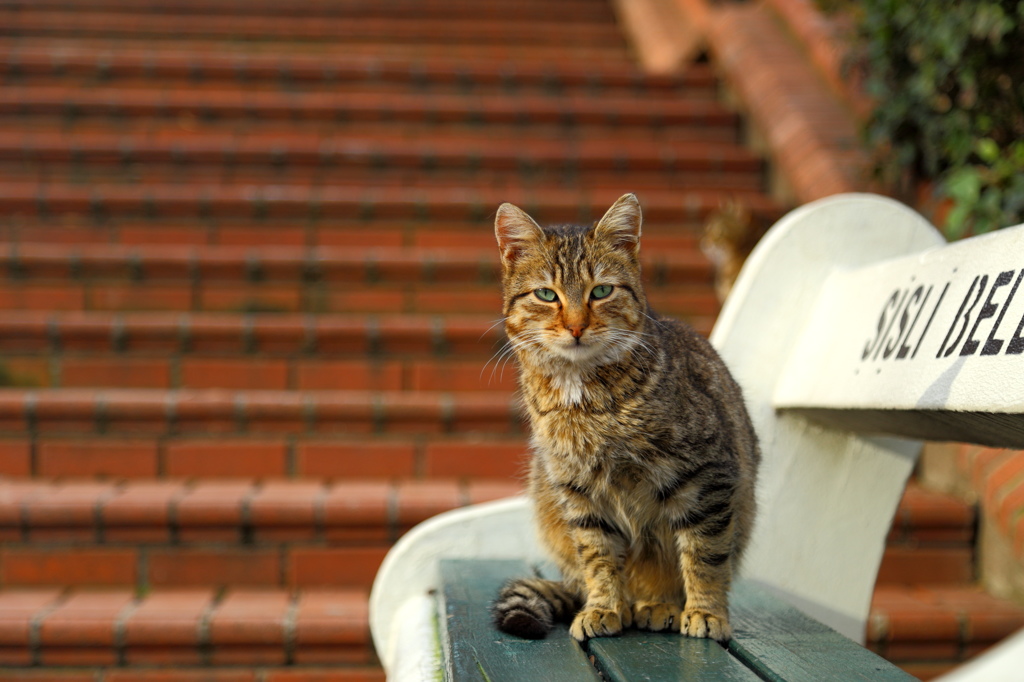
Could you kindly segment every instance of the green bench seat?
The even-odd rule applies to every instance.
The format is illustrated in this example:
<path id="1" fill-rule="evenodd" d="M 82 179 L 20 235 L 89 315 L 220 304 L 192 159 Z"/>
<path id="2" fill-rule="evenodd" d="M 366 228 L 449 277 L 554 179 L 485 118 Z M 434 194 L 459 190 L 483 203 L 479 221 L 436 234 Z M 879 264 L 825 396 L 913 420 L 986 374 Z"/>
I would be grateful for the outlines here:
<path id="1" fill-rule="evenodd" d="M 738 581 L 731 592 L 731 618 L 734 635 L 726 648 L 714 641 L 681 637 L 678 633 L 651 633 L 629 629 L 620 637 L 592 639 L 581 645 L 569 636 L 567 625 L 560 625 L 544 640 L 524 640 L 498 631 L 491 622 L 490 606 L 499 588 L 508 578 L 533 574 L 528 564 L 522 560 L 448 559 L 440 561 L 440 638 L 446 679 L 451 682 L 480 681 L 634 682 L 644 680 L 703 681 L 843 681 L 902 682 L 915 679 L 878 656 L 768 593 L 764 588 L 749 582 Z"/>

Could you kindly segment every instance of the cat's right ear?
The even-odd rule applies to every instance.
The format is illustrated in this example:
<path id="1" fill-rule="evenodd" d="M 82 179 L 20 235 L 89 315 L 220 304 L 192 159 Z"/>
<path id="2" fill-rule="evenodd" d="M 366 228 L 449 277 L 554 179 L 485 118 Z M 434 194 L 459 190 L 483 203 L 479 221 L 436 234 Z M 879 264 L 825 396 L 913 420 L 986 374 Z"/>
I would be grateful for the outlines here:
<path id="1" fill-rule="evenodd" d="M 615 247 L 635 257 L 639 252 L 642 217 L 640 206 L 636 196 L 631 193 L 627 193 L 618 199 L 595 226 L 594 233 L 598 238 L 606 240 Z"/>
<path id="2" fill-rule="evenodd" d="M 495 222 L 495 233 L 499 247 L 503 267 L 507 270 L 511 268 L 524 252 L 537 243 L 543 233 L 539 225 L 526 213 L 511 203 L 503 203 L 497 210 Z"/>

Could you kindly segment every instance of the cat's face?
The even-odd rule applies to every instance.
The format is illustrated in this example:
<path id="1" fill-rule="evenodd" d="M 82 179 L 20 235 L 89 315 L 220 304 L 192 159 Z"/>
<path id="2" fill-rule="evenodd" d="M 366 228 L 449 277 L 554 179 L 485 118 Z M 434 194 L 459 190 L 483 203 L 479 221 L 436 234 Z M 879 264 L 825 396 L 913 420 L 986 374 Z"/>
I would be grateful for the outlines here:
<path id="1" fill-rule="evenodd" d="M 641 284 L 638 258 L 641 218 L 640 207 L 634 195 L 628 194 L 618 200 L 593 228 L 574 226 L 542 228 L 524 212 L 510 204 L 503 204 L 498 210 L 495 229 L 502 257 L 504 304 L 506 331 L 512 345 L 536 353 L 539 359 L 559 359 L 582 365 L 597 365 L 617 360 L 641 342 L 647 304 Z"/>

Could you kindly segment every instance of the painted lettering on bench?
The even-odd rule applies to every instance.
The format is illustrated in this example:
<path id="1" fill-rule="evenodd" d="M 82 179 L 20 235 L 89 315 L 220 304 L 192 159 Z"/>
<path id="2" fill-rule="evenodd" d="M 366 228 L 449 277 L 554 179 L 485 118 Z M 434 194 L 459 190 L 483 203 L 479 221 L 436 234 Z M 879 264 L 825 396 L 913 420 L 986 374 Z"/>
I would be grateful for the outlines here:
<path id="1" fill-rule="evenodd" d="M 982 351 L 981 355 L 997 355 L 1005 342 L 1001 339 L 996 339 L 995 335 L 1003 319 L 1006 309 L 1010 306 L 1024 275 L 1024 268 L 1018 275 L 1008 295 L 1005 305 L 1001 309 Z M 1021 321 L 1018 326 L 1010 345 L 1007 349 L 1007 354 L 1020 354 L 1024 349 L 1024 341 L 1020 336 L 1021 327 L 1024 326 L 1024 315 L 1022 315 Z"/>
<path id="2" fill-rule="evenodd" d="M 975 276 L 946 336 L 940 347 L 936 357 L 947 357 L 951 355 L 961 340 L 968 326 L 971 313 L 980 299 L 988 281 L 988 275 Z M 954 329 L 959 323 L 960 329 L 955 340 L 947 347 L 947 343 Z M 969 306 L 967 301 L 972 301 Z"/>
<path id="3" fill-rule="evenodd" d="M 920 333 L 915 337 L 915 332 L 924 312 L 929 306 L 935 286 L 922 284 L 895 290 L 886 301 L 879 316 L 875 337 L 867 343 L 862 354 L 862 360 L 881 358 L 887 360 L 894 356 L 899 360 L 915 356 L 948 289 L 948 282 L 936 300 Z"/>
<path id="4" fill-rule="evenodd" d="M 916 282 L 913 276 L 909 285 L 894 289 L 883 301 L 873 332 L 864 345 L 861 354 L 861 361 L 914 360 L 922 347 L 935 349 L 935 358 L 941 359 L 959 356 L 1024 355 L 1024 300 L 1024 296 L 1018 301 L 1017 294 L 1024 277 L 1023 269 L 992 273 L 979 273 L 962 277 L 954 276 L 944 282 Z M 1013 334 L 1008 336 L 1009 325 L 1003 329 L 1004 319 L 1017 321 Z M 939 326 L 933 329 L 933 322 L 939 319 Z M 949 318 L 955 304 L 955 313 Z M 928 342 L 930 332 L 933 340 Z"/>
<path id="5" fill-rule="evenodd" d="M 974 338 L 979 326 L 983 320 L 993 317 L 1000 306 L 992 301 L 999 288 L 1009 284 L 1015 271 L 1003 271 L 997 276 L 985 302 L 977 317 L 974 325 L 960 352 L 961 356 L 973 355 L 982 343 Z M 993 326 L 981 355 L 993 355 L 998 353 L 998 347 L 1002 347 L 1003 341 L 994 337 L 1002 317 L 1002 313 Z M 1005 300 L 1002 305 L 1002 312 L 1004 312 L 1012 297 Z"/>

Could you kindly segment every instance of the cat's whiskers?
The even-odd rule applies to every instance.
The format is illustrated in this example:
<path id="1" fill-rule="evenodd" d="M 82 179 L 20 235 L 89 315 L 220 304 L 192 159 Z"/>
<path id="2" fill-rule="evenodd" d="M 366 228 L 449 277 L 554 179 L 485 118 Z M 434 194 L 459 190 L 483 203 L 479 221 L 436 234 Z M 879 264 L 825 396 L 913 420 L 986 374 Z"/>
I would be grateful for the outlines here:
<path id="1" fill-rule="evenodd" d="M 509 340 L 509 345 L 513 352 L 510 352 L 505 359 L 506 364 L 514 355 L 516 351 L 541 348 L 544 348 L 543 333 L 539 331 L 523 332 L 514 338 Z"/>
<path id="2" fill-rule="evenodd" d="M 660 329 L 664 329 L 663 323 L 645 311 L 643 315 L 652 322 Z"/>
<path id="3" fill-rule="evenodd" d="M 642 339 L 634 337 L 632 338 L 633 344 L 631 349 L 631 353 L 636 354 L 641 350 L 646 351 L 649 355 L 653 355 L 657 352 L 654 346 Z"/>
<path id="4" fill-rule="evenodd" d="M 622 343 L 618 350 L 627 352 L 642 369 L 646 375 L 650 373 L 649 359 L 639 351 L 644 350 L 651 354 L 655 353 L 654 349 L 650 344 L 640 337 L 640 333 L 632 330 L 609 328 L 607 331 L 610 340 L 617 343 Z"/>
<path id="5" fill-rule="evenodd" d="M 505 367 L 514 356 L 516 351 L 531 348 L 536 348 L 542 346 L 539 331 L 527 331 L 508 339 L 496 353 L 483 366 L 480 373 L 481 378 L 488 365 L 494 363 L 488 381 L 488 386 L 494 378 L 494 373 L 499 372 L 499 381 L 502 381 Z"/>
<path id="6" fill-rule="evenodd" d="M 623 351 L 629 355 L 642 370 L 646 374 L 650 374 L 650 361 L 656 354 L 656 350 L 643 336 L 654 336 L 639 331 L 619 328 L 607 328 L 605 331 L 612 342 L 618 344 L 619 358 L 623 356 Z"/>
<path id="7" fill-rule="evenodd" d="M 503 324 L 507 321 L 508 317 L 501 317 L 488 327 L 480 336 L 478 340 L 482 340 L 486 334 L 499 325 Z"/>
<path id="8" fill-rule="evenodd" d="M 506 342 L 497 353 L 490 358 L 481 369 L 480 376 L 481 379 L 488 366 L 493 362 L 494 364 L 491 370 L 491 374 L 488 378 L 488 385 L 493 381 L 495 372 L 497 372 L 500 366 L 502 372 L 499 376 L 499 381 L 503 380 L 503 373 L 504 363 L 507 362 L 514 352 L 514 347 L 510 342 Z"/>
<path id="9" fill-rule="evenodd" d="M 622 350 L 632 350 L 638 346 L 642 347 L 649 351 L 653 350 L 652 346 L 642 338 L 644 334 L 638 331 L 620 328 L 608 327 L 604 331 L 608 336 L 612 340 L 620 343 L 624 341 Z"/>

